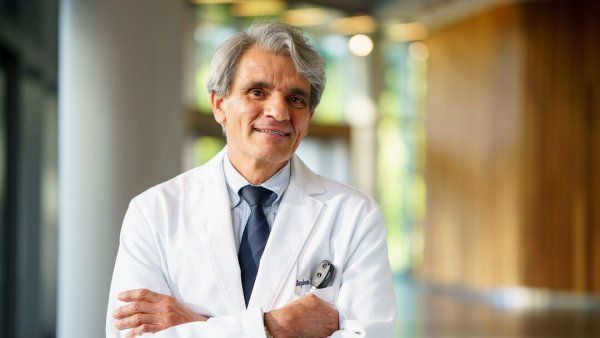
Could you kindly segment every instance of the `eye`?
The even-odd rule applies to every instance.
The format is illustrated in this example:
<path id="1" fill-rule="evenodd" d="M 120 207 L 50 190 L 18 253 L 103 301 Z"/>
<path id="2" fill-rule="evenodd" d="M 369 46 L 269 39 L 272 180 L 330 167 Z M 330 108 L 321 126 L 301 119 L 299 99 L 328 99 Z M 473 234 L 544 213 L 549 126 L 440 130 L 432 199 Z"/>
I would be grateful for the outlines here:
<path id="1" fill-rule="evenodd" d="M 261 98 L 265 96 L 265 93 L 260 89 L 251 89 L 249 92 L 250 96 L 257 98 Z"/>
<path id="2" fill-rule="evenodd" d="M 294 107 L 299 108 L 305 108 L 306 106 L 306 101 L 304 98 L 297 96 L 293 96 L 288 99 L 289 101 Z"/>

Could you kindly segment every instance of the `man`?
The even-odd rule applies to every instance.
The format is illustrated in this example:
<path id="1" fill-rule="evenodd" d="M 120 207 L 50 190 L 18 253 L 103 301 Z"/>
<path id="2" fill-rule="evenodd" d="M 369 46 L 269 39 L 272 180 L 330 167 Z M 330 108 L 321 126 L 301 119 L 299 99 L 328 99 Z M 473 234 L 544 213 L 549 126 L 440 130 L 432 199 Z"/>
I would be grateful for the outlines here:
<path id="1" fill-rule="evenodd" d="M 378 337 L 391 337 L 395 314 L 395 305 L 382 216 L 375 202 L 354 189 L 319 176 L 310 171 L 294 153 L 304 136 L 324 88 L 323 62 L 298 29 L 282 23 L 255 24 L 247 33 L 239 33 L 222 45 L 213 58 L 208 83 L 215 120 L 222 125 L 227 141 L 227 147 L 206 164 L 150 189 L 132 200 L 124 220 L 109 299 L 106 330 L 108 337 L 128 337 L 152 335 L 159 337 Z M 313 278 L 316 269 L 326 267 L 329 260 L 335 271 L 326 285 L 311 286 L 326 277 L 326 273 Z"/>

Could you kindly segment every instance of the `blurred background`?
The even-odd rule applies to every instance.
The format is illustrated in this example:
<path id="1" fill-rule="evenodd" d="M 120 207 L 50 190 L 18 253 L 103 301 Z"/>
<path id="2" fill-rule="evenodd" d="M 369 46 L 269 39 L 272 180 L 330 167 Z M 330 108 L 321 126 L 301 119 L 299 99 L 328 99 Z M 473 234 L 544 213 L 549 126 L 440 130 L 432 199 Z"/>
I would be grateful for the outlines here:
<path id="1" fill-rule="evenodd" d="M 326 61 L 327 86 L 308 135 L 297 152 L 316 172 L 352 185 L 375 197 L 382 207 L 388 227 L 389 255 L 394 274 L 398 305 L 397 337 L 600 337 L 600 37 L 600 6 L 598 1 L 439 0 L 229 0 L 0 0 L 0 337 L 103 337 L 107 297 L 122 218 L 130 199 L 147 188 L 208 160 L 225 145 L 220 128 L 213 119 L 204 85 L 212 53 L 220 43 L 258 18 L 275 18 L 303 28 Z"/>

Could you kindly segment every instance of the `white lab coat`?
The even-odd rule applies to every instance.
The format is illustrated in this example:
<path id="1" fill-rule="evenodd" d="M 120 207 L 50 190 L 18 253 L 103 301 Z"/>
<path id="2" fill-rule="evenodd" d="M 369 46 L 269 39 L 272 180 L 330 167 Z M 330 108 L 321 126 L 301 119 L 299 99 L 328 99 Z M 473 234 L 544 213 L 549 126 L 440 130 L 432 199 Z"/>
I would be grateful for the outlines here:
<path id="1" fill-rule="evenodd" d="M 264 337 L 263 313 L 284 306 L 309 292 L 311 285 L 306 285 L 318 263 L 324 259 L 330 260 L 337 270 L 333 285 L 315 292 L 318 296 L 334 305 L 340 313 L 340 329 L 332 337 L 391 337 L 395 315 L 395 300 L 385 238 L 386 231 L 379 208 L 372 199 L 352 188 L 316 175 L 297 157 L 293 157 L 290 182 L 283 196 L 262 258 L 249 304 L 245 306 L 231 219 L 231 213 L 222 164 L 225 149 L 207 163 L 148 190 L 132 200 L 123 223 L 108 303 L 106 337 L 124 337 L 127 332 L 114 329 L 113 310 L 124 304 L 116 299 L 118 293 L 128 289 L 146 288 L 159 293 L 172 295 L 196 312 L 212 318 L 205 322 L 188 323 L 142 337 Z"/>

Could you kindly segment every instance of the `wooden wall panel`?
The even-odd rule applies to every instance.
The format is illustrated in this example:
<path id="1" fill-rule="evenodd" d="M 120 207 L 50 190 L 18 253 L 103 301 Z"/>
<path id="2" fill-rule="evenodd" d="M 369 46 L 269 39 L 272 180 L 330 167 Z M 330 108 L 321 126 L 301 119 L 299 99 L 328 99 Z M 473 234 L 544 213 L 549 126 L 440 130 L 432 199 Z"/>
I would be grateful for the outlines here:
<path id="1" fill-rule="evenodd" d="M 531 175 L 526 207 L 527 211 L 524 227 L 523 247 L 525 261 L 523 271 L 526 285 L 569 289 L 573 287 L 574 228 L 579 225 L 574 224 L 573 213 L 574 191 L 579 172 L 578 153 L 574 145 L 575 140 L 574 129 L 581 110 L 581 101 L 572 93 L 581 91 L 575 68 L 577 62 L 569 62 L 569 57 L 576 58 L 572 53 L 574 43 L 568 37 L 572 35 L 570 24 L 571 14 L 557 11 L 554 4 L 523 5 L 524 20 L 523 29 L 527 45 L 525 61 L 528 66 L 523 69 L 527 88 L 522 114 L 527 116 L 527 137 L 525 142 L 531 145 L 530 150 L 523 162 L 525 168 Z"/>
<path id="2" fill-rule="evenodd" d="M 521 52 L 518 24 L 519 12 L 514 8 L 504 8 L 469 20 L 437 32 L 427 41 L 430 51 L 426 124 L 427 135 L 426 150 L 426 174 L 428 190 L 425 257 L 423 273 L 437 281 L 446 283 L 490 286 L 500 280 L 510 284 L 518 283 L 519 274 L 513 262 L 519 257 L 518 236 L 519 195 L 516 191 L 519 175 L 513 175 L 518 170 L 519 142 L 521 124 L 518 108 L 520 104 L 519 92 L 514 86 L 519 84 Z"/>
<path id="3" fill-rule="evenodd" d="M 585 57 L 583 65 L 586 91 L 585 106 L 587 118 L 589 148 L 588 149 L 588 178 L 587 183 L 589 191 L 588 210 L 587 217 L 589 228 L 586 244 L 590 259 L 587 267 L 590 272 L 589 279 L 590 290 L 600 294 L 600 19 L 600 1 L 592 1 L 585 10 L 587 14 L 584 27 L 585 45 Z"/>
<path id="4" fill-rule="evenodd" d="M 567 290 L 600 292 L 600 187 L 600 131 L 598 95 L 600 48 L 598 3 L 549 1 L 515 4 L 487 12 L 433 32 L 427 43 L 430 49 L 428 75 L 426 173 L 428 191 L 424 263 L 420 271 L 424 278 L 437 282 L 459 284 L 477 287 L 521 285 Z"/>
<path id="5" fill-rule="evenodd" d="M 585 58 L 587 51 L 596 47 L 586 44 L 585 29 L 587 12 L 581 4 L 556 2 L 542 5 L 530 4 L 523 6 L 524 18 L 523 28 L 528 42 L 527 64 L 532 66 L 525 70 L 529 89 L 524 113 L 531 117 L 530 129 L 535 131 L 529 140 L 536 148 L 529 158 L 529 170 L 538 173 L 529 206 L 528 225 L 525 239 L 528 259 L 524 269 L 527 282 L 532 285 L 585 291 L 589 288 L 589 258 L 586 237 L 590 235 L 588 213 L 590 205 L 588 184 L 589 138 L 592 131 L 588 129 L 587 92 Z"/>
<path id="6" fill-rule="evenodd" d="M 600 82 L 600 77 L 592 72 L 598 68 L 598 58 L 589 57 L 600 49 L 597 3 L 582 1 L 575 2 L 556 1 L 552 2 L 527 3 L 522 5 L 522 28 L 526 49 L 524 74 L 526 86 L 525 97 L 522 113 L 527 119 L 528 134 L 524 146 L 529 150 L 524 160 L 531 184 L 528 185 L 525 223 L 522 241 L 525 261 L 521 261 L 524 285 L 566 290 L 600 292 L 591 282 L 591 277 L 600 266 L 591 264 L 590 249 L 599 244 L 588 241 L 594 236 L 592 230 L 598 224 L 589 214 L 599 207 L 592 199 L 592 188 L 598 181 L 591 170 L 594 153 L 592 139 L 600 130 L 589 123 L 592 117 L 600 112 L 590 106 L 590 98 L 595 95 L 589 85 Z"/>

